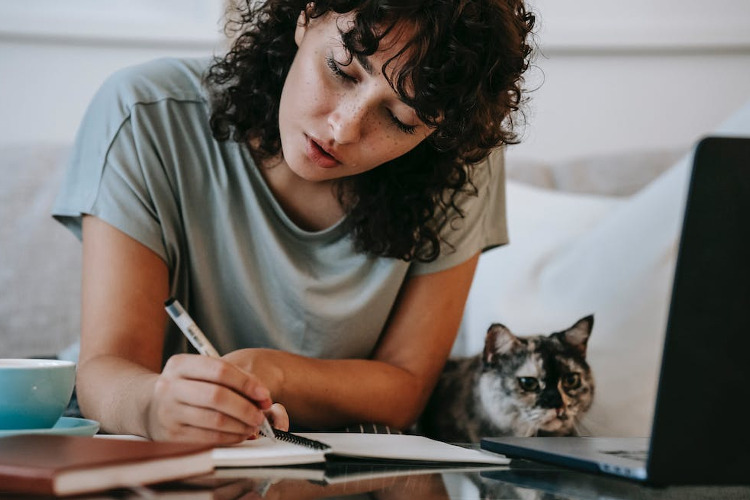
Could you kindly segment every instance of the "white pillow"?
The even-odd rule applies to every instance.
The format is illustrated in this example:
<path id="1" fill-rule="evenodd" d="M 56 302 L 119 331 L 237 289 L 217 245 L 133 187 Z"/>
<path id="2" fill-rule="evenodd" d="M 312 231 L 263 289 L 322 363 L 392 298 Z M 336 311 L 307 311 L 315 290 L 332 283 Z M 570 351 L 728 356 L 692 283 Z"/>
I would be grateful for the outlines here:
<path id="1" fill-rule="evenodd" d="M 595 321 L 587 356 L 597 382 L 594 405 L 584 420 L 584 434 L 607 436 L 646 436 L 650 434 L 658 373 L 679 235 L 692 156 L 692 151 L 646 187 L 627 198 L 597 196 L 549 191 L 508 181 L 508 227 L 512 244 L 484 253 L 480 259 L 453 355 L 473 355 L 481 350 L 486 330 L 492 322 L 501 322 L 519 335 L 558 332 L 583 316 L 594 313 Z M 750 135 L 750 106 L 749 102 L 715 131 L 716 135 Z"/>
<path id="2" fill-rule="evenodd" d="M 680 165 L 672 169 L 639 193 L 629 198 L 594 196 L 548 191 L 508 182 L 508 209 L 511 244 L 486 253 L 480 260 L 465 313 L 461 339 L 455 347 L 455 355 L 480 352 L 487 327 L 493 322 L 501 322 L 520 335 L 548 333 L 568 327 L 584 315 L 595 314 L 595 321 L 587 357 L 596 377 L 597 389 L 594 405 L 583 422 L 584 433 L 594 435 L 626 436 L 649 435 L 667 304 L 686 180 L 687 157 Z"/>

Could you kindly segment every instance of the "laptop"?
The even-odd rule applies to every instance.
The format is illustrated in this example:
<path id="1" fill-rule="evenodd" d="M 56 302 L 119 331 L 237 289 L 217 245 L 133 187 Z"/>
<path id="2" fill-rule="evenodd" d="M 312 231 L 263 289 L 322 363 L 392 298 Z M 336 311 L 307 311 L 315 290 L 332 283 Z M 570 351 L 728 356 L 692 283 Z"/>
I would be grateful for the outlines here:
<path id="1" fill-rule="evenodd" d="M 750 385 L 750 138 L 706 137 L 695 148 L 670 301 L 654 414 L 650 438 L 560 437 L 486 437 L 481 440 L 481 448 L 508 456 L 530 459 L 597 473 L 611 474 L 653 484 L 750 484 Z"/>

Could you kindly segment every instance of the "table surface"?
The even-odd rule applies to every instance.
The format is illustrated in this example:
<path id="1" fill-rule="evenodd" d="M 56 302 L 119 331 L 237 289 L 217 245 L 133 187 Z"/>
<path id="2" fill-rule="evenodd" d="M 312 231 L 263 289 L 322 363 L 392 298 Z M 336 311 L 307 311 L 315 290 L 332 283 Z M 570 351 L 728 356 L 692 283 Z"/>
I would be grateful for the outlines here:
<path id="1" fill-rule="evenodd" d="M 468 469 L 415 469 L 403 467 L 386 471 L 380 466 L 341 463 L 333 469 L 328 480 L 323 479 L 324 469 L 308 467 L 265 469 L 252 468 L 218 469 L 212 474 L 176 483 L 152 486 L 147 489 L 112 492 L 108 495 L 82 498 L 112 498 L 125 499 L 148 498 L 245 500 L 256 499 L 289 499 L 414 500 L 519 500 L 596 499 L 618 500 L 649 499 L 659 500 L 750 499 L 750 486 L 709 487 L 705 486 L 676 486 L 664 488 L 654 488 L 621 479 L 579 472 L 523 460 L 513 460 L 509 466 L 479 467 Z"/>

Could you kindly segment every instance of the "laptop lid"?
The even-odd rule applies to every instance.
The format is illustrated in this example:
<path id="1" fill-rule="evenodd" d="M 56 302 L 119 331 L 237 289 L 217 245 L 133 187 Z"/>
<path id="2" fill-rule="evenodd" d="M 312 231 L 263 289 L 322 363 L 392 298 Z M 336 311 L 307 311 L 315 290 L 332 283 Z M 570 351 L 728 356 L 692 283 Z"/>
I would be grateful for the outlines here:
<path id="1" fill-rule="evenodd" d="M 743 412 L 745 398 L 750 396 L 750 139 L 710 137 L 700 141 L 695 150 L 676 265 L 649 450 L 645 469 L 628 455 L 630 444 L 645 445 L 644 440 L 619 438 L 487 438 L 482 440 L 482 447 L 512 456 L 519 456 L 591 471 L 599 471 L 662 484 L 741 484 L 750 481 L 750 434 L 745 430 L 750 420 Z"/>
<path id="2" fill-rule="evenodd" d="M 675 272 L 651 436 L 651 443 L 647 469 L 649 480 L 658 483 L 742 483 L 750 481 L 750 419 L 745 411 L 750 393 L 750 139 L 710 137 L 702 140 L 696 148 Z"/>

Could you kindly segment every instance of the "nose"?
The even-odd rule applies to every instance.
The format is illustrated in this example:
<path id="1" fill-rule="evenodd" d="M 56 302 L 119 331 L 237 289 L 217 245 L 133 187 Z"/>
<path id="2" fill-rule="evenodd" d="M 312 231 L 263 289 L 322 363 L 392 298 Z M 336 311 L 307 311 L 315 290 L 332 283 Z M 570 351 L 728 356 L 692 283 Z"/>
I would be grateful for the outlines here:
<path id="1" fill-rule="evenodd" d="M 560 393 L 556 387 L 549 387 L 541 392 L 538 398 L 538 405 L 543 408 L 558 408 L 563 405 L 563 401 L 562 397 Z"/>
<path id="2" fill-rule="evenodd" d="M 342 102 L 328 115 L 328 123 L 331 128 L 333 137 L 336 142 L 340 144 L 357 143 L 361 138 L 363 122 L 366 115 L 365 107 L 360 105 L 355 105 L 346 102 Z"/>

